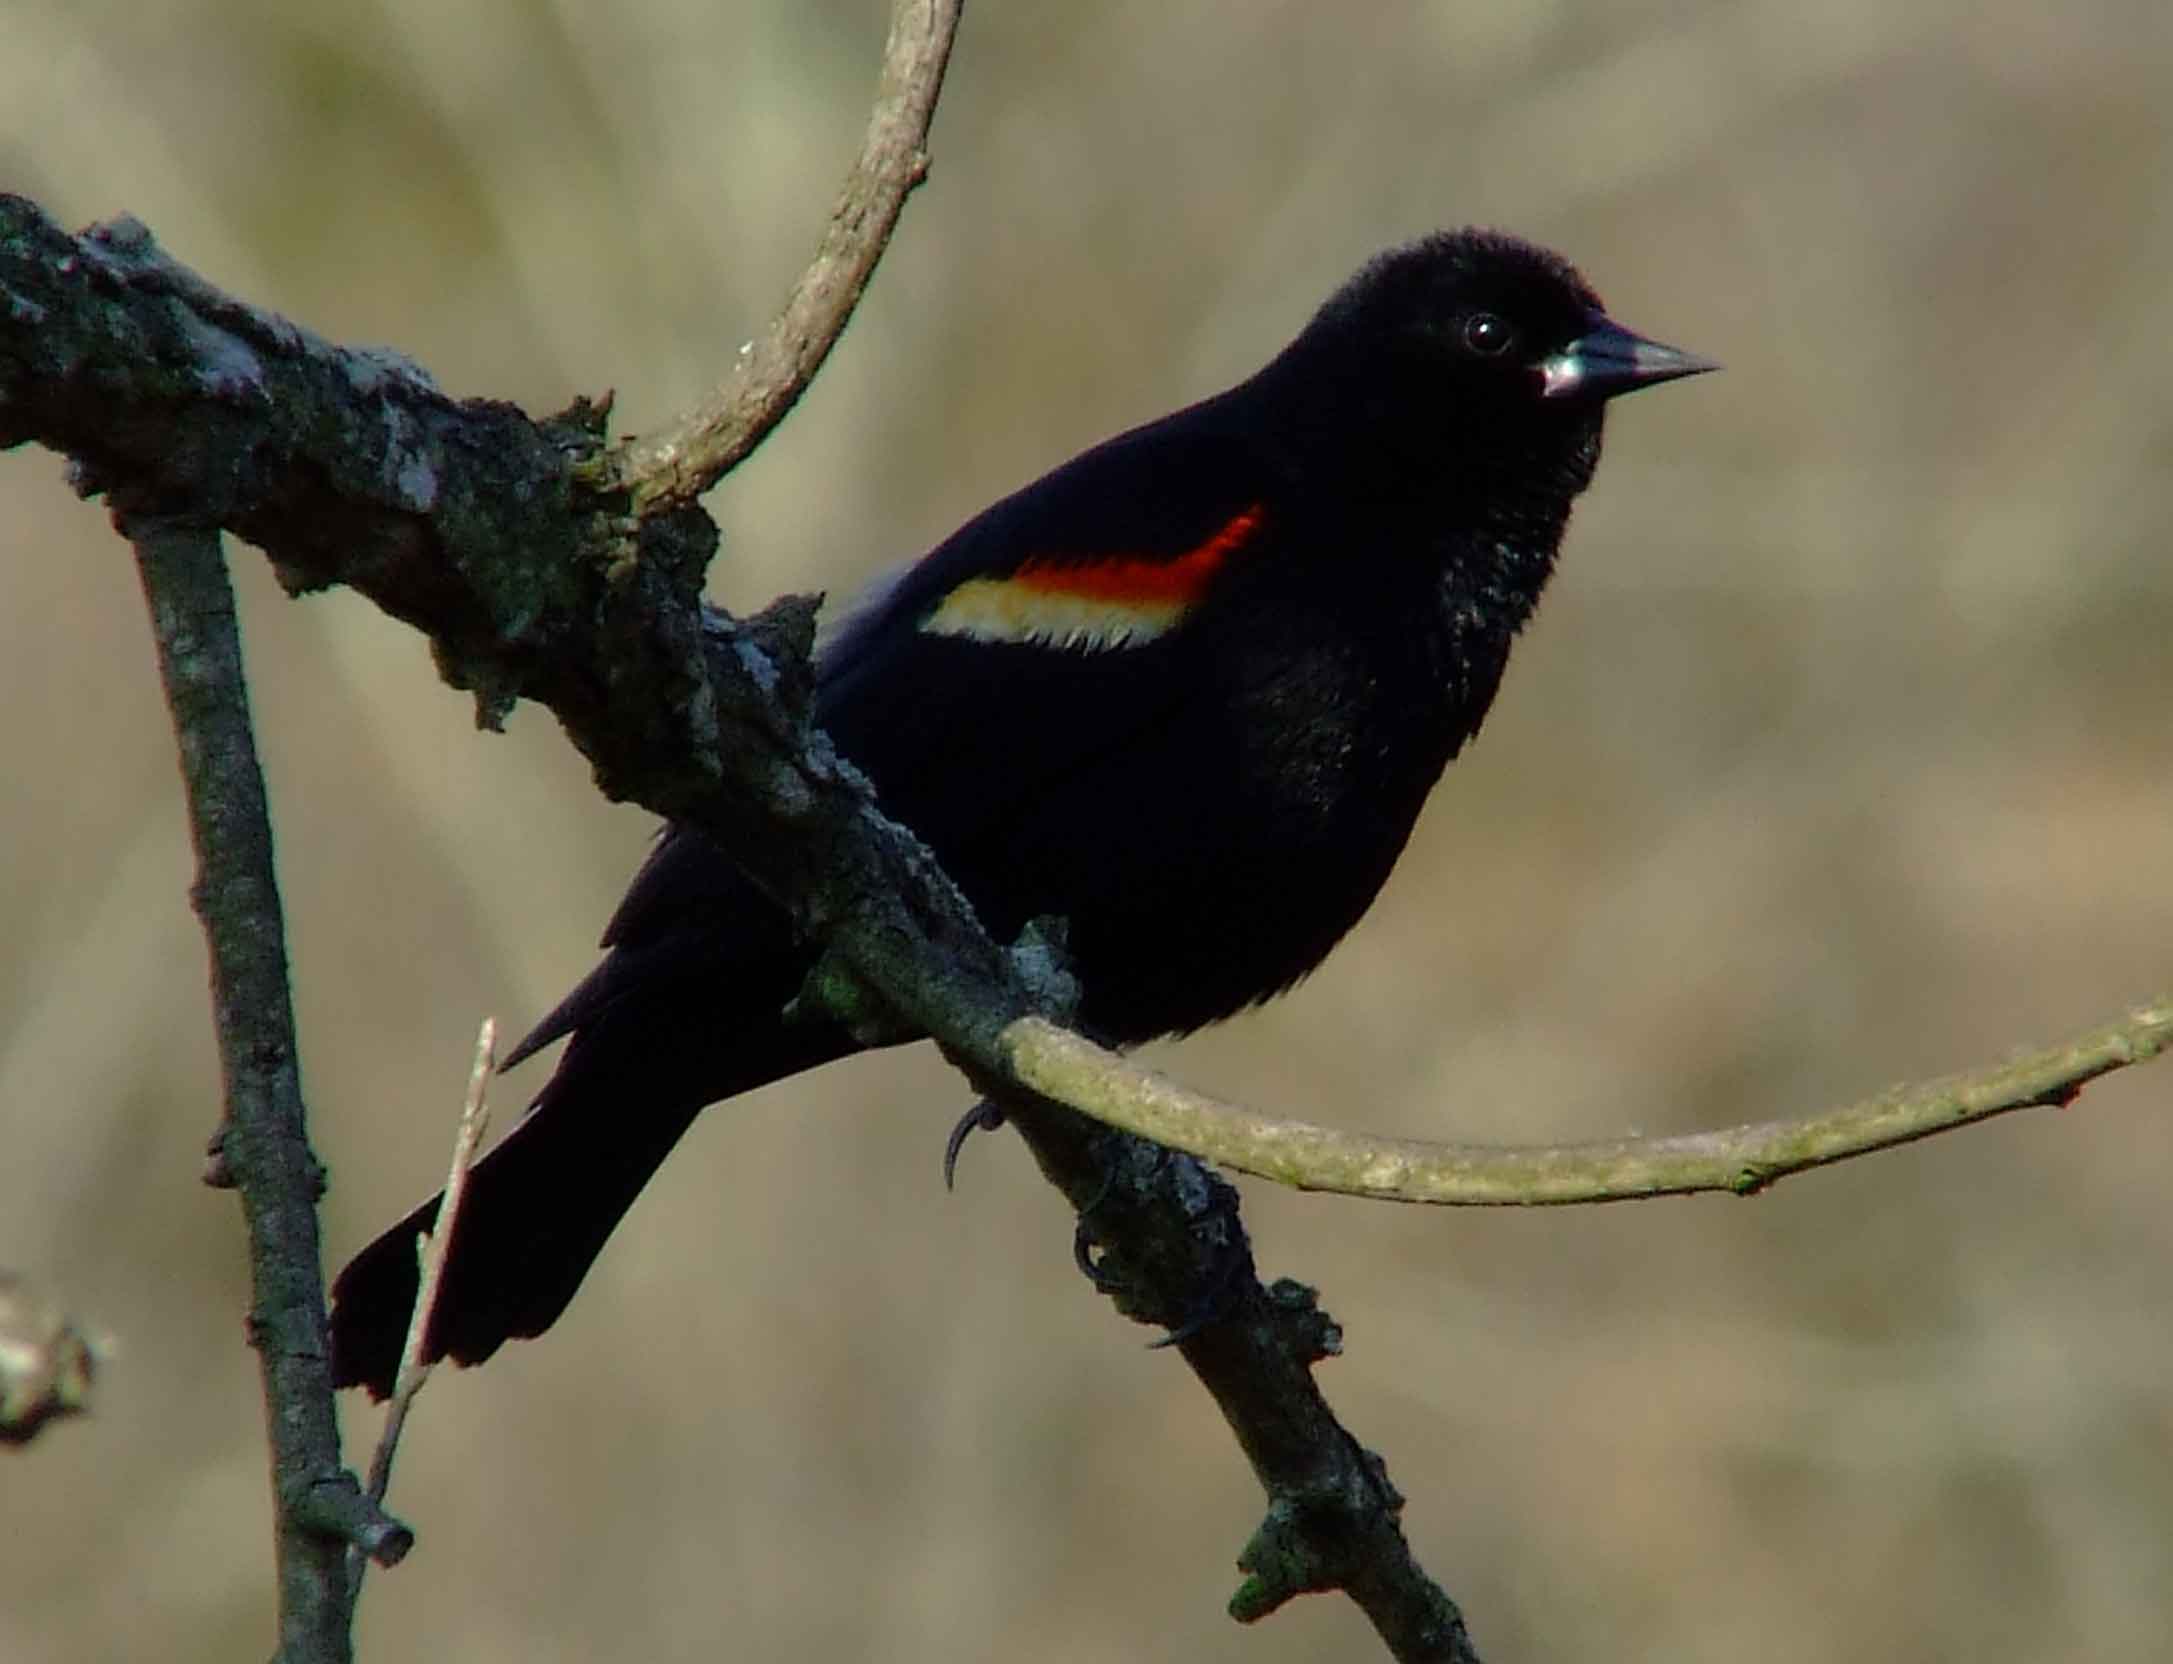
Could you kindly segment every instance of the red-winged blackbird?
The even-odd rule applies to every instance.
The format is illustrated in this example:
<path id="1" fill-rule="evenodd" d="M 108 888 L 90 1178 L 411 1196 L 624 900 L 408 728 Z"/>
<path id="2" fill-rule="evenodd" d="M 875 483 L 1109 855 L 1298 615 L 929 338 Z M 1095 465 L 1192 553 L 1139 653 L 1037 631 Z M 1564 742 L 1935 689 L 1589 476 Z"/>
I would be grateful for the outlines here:
<path id="1" fill-rule="evenodd" d="M 1440 772 L 1477 729 L 1552 568 L 1573 499 L 1593 478 L 1607 398 L 1713 367 L 1619 328 L 1565 260 L 1502 235 L 1462 230 L 1387 253 L 1359 271 L 1264 370 L 1226 392 L 1097 446 L 987 510 L 852 611 L 817 659 L 819 721 L 875 784 L 882 808 L 924 838 L 1000 940 L 1045 915 L 1065 918 L 1086 1029 L 1119 1045 L 1199 1027 L 1286 989 L 1312 969 L 1373 901 Z M 509 1064 L 568 1034 L 572 1042 L 523 1121 L 472 1173 L 428 1350 L 470 1364 L 556 1320 L 619 1219 L 703 1106 L 856 1049 L 823 1020 L 785 1015 L 813 957 L 788 920 L 697 832 L 669 826 L 604 933 L 604 960 L 508 1057 Z M 338 1278 L 332 1330 L 336 1379 L 388 1392 L 417 1286 L 413 1239 L 435 1216 L 434 1199 L 367 1247 Z"/>

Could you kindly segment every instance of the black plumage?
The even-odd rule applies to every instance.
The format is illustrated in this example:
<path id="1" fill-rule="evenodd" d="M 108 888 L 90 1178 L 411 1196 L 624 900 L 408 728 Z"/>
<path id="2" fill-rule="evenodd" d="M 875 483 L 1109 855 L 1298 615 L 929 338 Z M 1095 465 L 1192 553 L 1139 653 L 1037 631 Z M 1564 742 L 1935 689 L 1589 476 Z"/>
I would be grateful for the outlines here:
<path id="1" fill-rule="evenodd" d="M 1619 328 L 1566 261 L 1508 237 L 1466 230 L 1386 253 L 1357 274 L 1265 369 L 1230 390 L 1095 447 L 987 510 L 864 602 L 823 647 L 817 666 L 819 720 L 875 784 L 883 807 L 925 839 L 1001 940 L 1040 915 L 1067 919 L 1086 1027 L 1120 1045 L 1198 1027 L 1286 989 L 1316 965 L 1378 893 L 1438 775 L 1476 730 L 1552 569 L 1573 501 L 1593 477 L 1608 397 L 1711 367 Z M 571 1035 L 565 1055 L 517 1128 L 473 1171 L 428 1349 L 470 1363 L 555 1321 L 619 1219 L 702 1106 L 855 1049 L 823 1020 L 784 1015 L 812 958 L 791 927 L 700 834 L 670 826 L 609 925 L 603 960 L 507 1061 Z M 434 1217 L 434 1199 L 364 1249 L 335 1284 L 334 1370 L 341 1383 L 388 1391 L 416 1287 L 413 1236 Z"/>

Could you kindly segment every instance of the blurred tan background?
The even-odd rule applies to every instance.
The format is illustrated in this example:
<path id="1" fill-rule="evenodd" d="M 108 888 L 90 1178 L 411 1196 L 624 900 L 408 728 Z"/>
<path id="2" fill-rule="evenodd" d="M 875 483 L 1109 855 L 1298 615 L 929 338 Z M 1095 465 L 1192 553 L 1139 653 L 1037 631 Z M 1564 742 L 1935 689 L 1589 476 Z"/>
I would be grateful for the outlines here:
<path id="1" fill-rule="evenodd" d="M 1187 1079 L 1299 1113 L 1377 1129 L 1508 1140 L 1688 1128 L 1795 1112 L 2053 1038 L 2173 983 L 2173 538 L 2173 14 L 2159 1 L 1528 4 L 981 4 L 968 17 L 924 188 L 842 350 L 787 428 L 719 493 L 724 601 L 855 584 L 1078 447 L 1247 373 L 1377 247 L 1447 222 L 1502 223 L 1571 252 L 1628 323 L 1726 361 L 1730 373 L 1618 408 L 1605 465 L 1489 729 L 1445 785 L 1376 915 L 1301 993 L 1169 1054 Z M 1350 1338 L 1325 1385 L 1409 1496 L 1408 1529 L 1494 1659 L 2159 1659 L 2173 1616 L 2173 1065 L 2045 1112 L 1789 1183 L 1772 1196 L 1524 1215 L 1405 1211 L 1247 1189 L 1263 1270 L 1316 1280 Z M 962 1089 L 924 1049 L 837 1067 L 717 1113 L 669 1166 L 557 1332 L 426 1394 L 395 1488 L 421 1548 L 365 1597 L 363 1656 L 470 1660 L 1314 1658 L 1370 1655 L 1352 1608 L 1314 1600 L 1242 1633 L 1220 1614 L 1259 1501 L 1239 1456 L 1191 1377 L 1109 1313 L 1069 1266 L 1067 1217 L 1008 1137 L 975 1142 L 947 1198 L 936 1165 Z M 634 429 L 681 407 L 760 325 L 810 248 L 859 135 L 883 32 L 880 0 L 274 4 L 267 0 L 0 0 L 0 179 L 74 224 L 128 209 L 213 280 L 342 340 L 397 345 L 455 390 L 550 408 L 612 386 Z M 261 1657 L 271 1630 L 262 1446 L 236 1206 L 195 1183 L 217 1089 L 177 783 L 129 558 L 45 453 L 1 457 L 0 1262 L 48 1279 L 116 1339 L 97 1414 L 0 1461 L 0 1658 Z M 576 976 L 650 828 L 601 802 L 544 715 L 481 739 L 415 639 L 346 595 L 286 603 L 247 550 L 236 555 L 280 841 L 335 1262 L 438 1180 L 477 1017 L 522 1028 Z"/>

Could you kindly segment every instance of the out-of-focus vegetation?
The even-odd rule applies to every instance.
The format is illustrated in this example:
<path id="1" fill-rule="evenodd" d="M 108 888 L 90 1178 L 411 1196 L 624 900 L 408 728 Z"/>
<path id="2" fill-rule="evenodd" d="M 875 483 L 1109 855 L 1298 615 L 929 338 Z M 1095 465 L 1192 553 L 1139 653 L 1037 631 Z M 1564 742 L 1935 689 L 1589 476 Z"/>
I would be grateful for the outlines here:
<path id="1" fill-rule="evenodd" d="M 1623 406 L 1558 579 L 1485 736 L 1451 775 L 1376 917 L 1288 1002 L 1171 1051 L 1182 1073 L 1221 1092 L 1371 1128 L 1507 1139 L 1692 1127 L 1786 1113 L 2056 1036 L 2173 980 L 2173 394 L 2173 11 L 2150 3 L 1323 5 L 1015 1 L 968 16 L 926 186 L 837 358 L 783 432 L 721 491 L 723 599 L 853 585 L 1077 447 L 1244 374 L 1376 247 L 1446 222 L 1502 223 L 1571 252 L 1627 322 L 1726 361 L 1730 373 Z M 1411 1498 L 1408 1527 L 1494 1657 L 1797 1661 L 2162 1656 L 2173 1523 L 2173 1077 L 2151 1069 L 2045 1113 L 1793 1182 L 1769 1197 L 1528 1215 L 1424 1213 L 1251 1192 L 1263 1269 L 1317 1279 L 1350 1338 L 1326 1385 Z M 395 1493 L 421 1548 L 366 1595 L 366 1657 L 817 1660 L 1364 1657 L 1371 1641 L 1346 1604 L 1309 1602 L 1241 1635 L 1219 1612 L 1257 1497 L 1192 1378 L 1111 1316 L 1070 1267 L 1068 1219 L 1008 1140 L 976 1142 L 948 1198 L 935 1174 L 961 1085 L 922 1050 L 839 1066 L 718 1113 L 675 1159 L 555 1334 L 430 1388 Z M 0 180 L 77 222 L 128 209 L 213 280 L 339 338 L 396 345 L 453 388 L 553 408 L 610 386 L 637 429 L 690 400 L 761 322 L 811 245 L 858 136 L 883 30 L 878 0 L 310 6 L 247 0 L 0 0 Z M 10 1458 L 0 1500 L 0 1656 L 20 1662 L 255 1655 L 270 1631 L 263 1454 L 234 1202 L 195 1183 L 217 1089 L 176 778 L 127 553 L 43 452 L 1 458 L 0 1262 L 36 1274 L 116 1338 L 97 1409 Z M 307 1074 L 340 1254 L 437 1181 L 479 1014 L 522 1027 L 578 974 L 648 826 L 603 804 L 540 714 L 482 740 L 413 637 L 348 595 L 290 604 L 246 551 L 237 559 L 290 903 Z"/>

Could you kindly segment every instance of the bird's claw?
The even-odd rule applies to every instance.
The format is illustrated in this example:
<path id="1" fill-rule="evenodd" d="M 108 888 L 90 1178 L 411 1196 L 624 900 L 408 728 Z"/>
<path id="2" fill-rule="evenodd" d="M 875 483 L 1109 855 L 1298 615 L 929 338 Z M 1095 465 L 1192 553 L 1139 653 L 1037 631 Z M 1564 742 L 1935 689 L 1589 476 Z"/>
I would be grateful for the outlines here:
<path id="1" fill-rule="evenodd" d="M 1074 1236 L 1073 1251 L 1074 1262 L 1081 1274 L 1091 1282 L 1099 1294 L 1113 1294 L 1123 1287 L 1122 1281 L 1093 1256 L 1098 1245 L 1089 1218 L 1107 1202 L 1117 1183 L 1116 1163 L 1113 1159 L 1105 1162 L 1100 1184 L 1093 1196 L 1079 1207 Z"/>
<path id="2" fill-rule="evenodd" d="M 993 1101 L 985 1099 L 978 1102 L 957 1121 L 947 1137 L 942 1166 L 943 1181 L 947 1192 L 955 1189 L 955 1169 L 959 1155 L 968 1137 L 977 1130 L 994 1131 L 1005 1125 L 1005 1114 Z"/>

